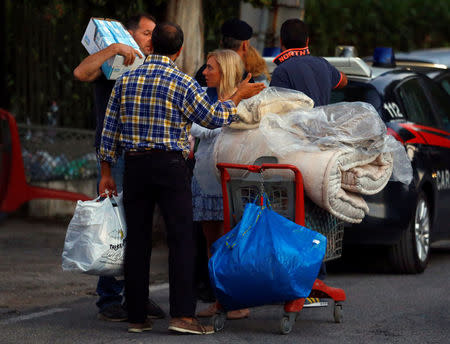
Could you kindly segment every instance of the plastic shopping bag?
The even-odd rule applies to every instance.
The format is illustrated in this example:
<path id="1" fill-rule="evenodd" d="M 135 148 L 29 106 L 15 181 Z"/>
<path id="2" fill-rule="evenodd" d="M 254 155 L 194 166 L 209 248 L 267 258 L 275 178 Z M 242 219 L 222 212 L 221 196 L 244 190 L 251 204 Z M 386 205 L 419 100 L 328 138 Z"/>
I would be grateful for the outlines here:
<path id="1" fill-rule="evenodd" d="M 216 241 L 212 247 L 213 254 L 209 261 L 209 270 L 211 282 L 218 300 L 225 310 L 230 310 L 288 301 L 309 296 L 314 282 L 317 276 L 326 251 L 326 237 L 319 233 L 299 225 L 272 211 L 265 200 L 265 205 L 259 206 L 254 203 L 247 203 L 241 221 L 229 232 Z"/>
<path id="2" fill-rule="evenodd" d="M 126 224 L 124 214 L 122 198 L 122 193 L 118 197 L 109 198 L 99 201 L 100 197 L 86 202 L 78 201 L 74 214 L 68 226 L 62 256 L 62 268 L 66 271 L 78 271 L 93 275 L 112 276 L 118 276 L 123 275 L 123 267 L 126 232 Z"/>

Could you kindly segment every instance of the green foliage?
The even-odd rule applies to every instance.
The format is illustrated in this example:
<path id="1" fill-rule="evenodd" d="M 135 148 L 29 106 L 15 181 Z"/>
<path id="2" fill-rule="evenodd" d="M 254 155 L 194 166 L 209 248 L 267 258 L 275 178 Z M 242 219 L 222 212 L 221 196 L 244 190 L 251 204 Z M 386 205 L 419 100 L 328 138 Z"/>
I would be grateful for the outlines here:
<path id="1" fill-rule="evenodd" d="M 273 6 L 276 2 L 276 0 L 245 0 L 245 2 L 247 2 L 251 4 L 255 7 L 269 7 Z"/>
<path id="2" fill-rule="evenodd" d="M 205 51 L 206 53 L 219 47 L 219 41 L 221 37 L 220 28 L 224 21 L 230 18 L 239 16 L 240 0 L 217 0 L 213 1 L 203 0 L 205 41 Z"/>
<path id="3" fill-rule="evenodd" d="M 206 53 L 218 48 L 221 36 L 220 29 L 224 21 L 233 17 L 240 17 L 240 0 L 203 0 L 204 19 L 205 37 L 205 51 Z M 270 7 L 277 1 L 273 0 L 244 0 L 244 2 L 250 3 L 255 7 Z"/>
<path id="4" fill-rule="evenodd" d="M 315 55 L 333 55 L 336 45 L 352 45 L 356 46 L 361 56 L 371 55 L 375 46 L 388 46 L 393 47 L 395 51 L 405 51 L 436 46 L 446 46 L 450 44 L 450 38 L 448 24 L 450 20 L 449 2 L 432 0 L 404 0 L 400 1 L 378 0 L 306 0 L 305 18 L 310 30 L 311 49 Z"/>
<path id="5" fill-rule="evenodd" d="M 45 124 L 47 112 L 52 101 L 57 101 L 59 108 L 59 125 L 93 129 L 95 124 L 92 114 L 92 85 L 74 80 L 71 72 L 87 54 L 80 41 L 90 17 L 109 17 L 123 21 L 129 16 L 137 12 L 149 12 L 161 20 L 165 18 L 168 0 L 139 0 L 131 2 L 120 0 L 5 0 L 6 16 L 6 43 L 5 55 L 7 76 L 6 83 L 9 96 L 10 109 L 21 122 L 28 118 L 35 124 Z M 336 45 L 355 45 L 361 56 L 371 55 L 375 46 L 390 46 L 399 51 L 450 45 L 450 0 L 305 0 L 305 20 L 310 27 L 311 49 L 314 55 L 333 55 Z M 218 47 L 220 38 L 220 27 L 226 19 L 240 16 L 240 0 L 203 0 L 205 35 L 205 53 Z M 277 0 L 245 0 L 256 6 L 273 7 Z"/>
<path id="6" fill-rule="evenodd" d="M 7 18 L 6 26 L 8 53 L 6 59 L 7 80 L 10 108 L 20 122 L 29 120 L 34 124 L 46 124 L 49 107 L 52 101 L 56 101 L 59 107 L 58 125 L 69 127 L 94 128 L 92 84 L 75 81 L 72 74 L 74 69 L 87 54 L 81 43 L 82 36 L 91 17 L 108 17 L 123 21 L 129 16 L 135 13 L 148 11 L 158 18 L 164 18 L 166 0 L 155 1 L 151 4 L 144 0 L 131 2 L 112 0 L 75 0 L 71 1 L 55 0 L 10 0 L 6 2 Z"/>

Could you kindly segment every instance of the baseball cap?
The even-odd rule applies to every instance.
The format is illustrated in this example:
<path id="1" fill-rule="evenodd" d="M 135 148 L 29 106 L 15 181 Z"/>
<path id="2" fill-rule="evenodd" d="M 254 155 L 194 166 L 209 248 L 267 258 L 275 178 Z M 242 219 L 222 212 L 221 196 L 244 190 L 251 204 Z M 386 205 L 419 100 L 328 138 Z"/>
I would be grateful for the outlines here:
<path id="1" fill-rule="evenodd" d="M 222 26 L 221 31 L 223 36 L 230 37 L 235 39 L 244 41 L 249 39 L 252 37 L 253 31 L 252 27 L 244 21 L 237 18 L 233 18 L 224 22 Z"/>

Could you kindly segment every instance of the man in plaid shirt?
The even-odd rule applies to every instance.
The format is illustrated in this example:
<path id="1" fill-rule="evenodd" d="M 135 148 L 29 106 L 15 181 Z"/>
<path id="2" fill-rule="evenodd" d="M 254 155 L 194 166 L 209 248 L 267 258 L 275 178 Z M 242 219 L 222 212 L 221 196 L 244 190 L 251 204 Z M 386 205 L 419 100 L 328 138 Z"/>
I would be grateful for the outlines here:
<path id="1" fill-rule="evenodd" d="M 155 203 L 160 206 L 166 225 L 169 250 L 170 314 L 169 330 L 185 333 L 204 334 L 214 333 L 211 326 L 204 326 L 194 318 L 196 303 L 194 280 L 195 237 L 193 232 L 191 183 L 189 170 L 186 161 L 189 151 L 188 135 L 193 121 L 210 129 L 227 125 L 237 118 L 236 107 L 239 102 L 260 92 L 265 86 L 261 83 L 249 84 L 250 75 L 240 84 L 236 92 L 228 101 L 212 103 L 206 93 L 196 81 L 179 70 L 174 63 L 181 51 L 184 34 L 178 25 L 170 23 L 160 23 L 154 29 L 152 37 L 153 54 L 148 56 L 144 64 L 133 71 L 125 73 L 116 81 L 106 112 L 99 154 L 102 176 L 99 187 L 100 195 L 109 189 L 116 193 L 115 184 L 110 172 L 110 166 L 120 154 L 121 150 L 125 150 L 125 169 L 123 185 L 125 214 L 127 223 L 127 245 L 125 255 L 125 288 L 130 332 L 140 332 L 151 329 L 152 325 L 147 317 L 146 302 L 149 291 L 149 266 L 152 243 L 152 216 Z"/>

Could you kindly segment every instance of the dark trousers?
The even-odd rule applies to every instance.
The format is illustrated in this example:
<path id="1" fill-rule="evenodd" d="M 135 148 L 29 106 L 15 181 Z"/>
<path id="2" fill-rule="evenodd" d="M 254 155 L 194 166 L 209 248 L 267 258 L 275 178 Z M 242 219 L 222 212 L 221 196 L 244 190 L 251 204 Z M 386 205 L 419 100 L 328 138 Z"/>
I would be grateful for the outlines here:
<path id="1" fill-rule="evenodd" d="M 192 210 L 191 176 L 185 160 L 180 152 L 165 152 L 153 150 L 141 155 L 127 154 L 125 158 L 125 169 L 123 186 L 124 192 L 124 204 L 127 227 L 127 233 L 124 271 L 126 296 L 129 322 L 134 323 L 141 323 L 145 321 L 147 314 L 146 304 L 149 292 L 149 273 L 152 242 L 152 232 L 153 210 L 156 203 L 159 205 L 166 225 L 169 252 L 170 316 L 175 317 L 193 317 L 195 313 L 196 301 L 194 289 L 194 268 L 196 245 L 193 229 Z"/>

